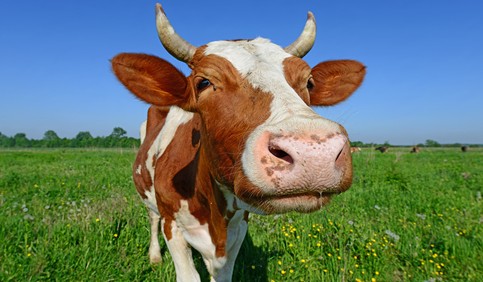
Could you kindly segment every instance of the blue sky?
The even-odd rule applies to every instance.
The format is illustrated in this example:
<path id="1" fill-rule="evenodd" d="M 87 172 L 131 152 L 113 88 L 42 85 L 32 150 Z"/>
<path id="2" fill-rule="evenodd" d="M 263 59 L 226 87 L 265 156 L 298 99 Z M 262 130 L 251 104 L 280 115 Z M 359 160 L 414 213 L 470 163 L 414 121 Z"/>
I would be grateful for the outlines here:
<path id="1" fill-rule="evenodd" d="M 355 59 L 367 65 L 367 74 L 363 86 L 347 101 L 335 107 L 315 109 L 321 115 L 342 123 L 347 129 L 352 140 L 381 143 L 388 141 L 392 144 L 415 144 L 430 139 L 443 143 L 483 143 L 483 1 L 252 1 L 181 1 L 167 0 L 160 1 L 177 32 L 194 45 L 201 45 L 214 40 L 265 37 L 282 46 L 290 44 L 299 34 L 305 22 L 307 11 L 312 11 L 316 17 L 318 30 L 315 46 L 305 58 L 311 67 L 322 61 L 337 59 Z M 111 73 L 109 59 L 121 52 L 139 52 L 153 54 L 169 60 L 187 74 L 188 69 L 167 54 L 160 44 L 155 30 L 154 11 L 155 1 L 0 1 L 0 132 L 9 136 L 25 132 L 29 138 L 41 139 L 46 130 L 55 130 L 60 137 L 72 138 L 80 131 L 88 131 L 95 136 L 108 136 L 114 127 L 122 127 L 132 136 L 137 137 L 140 123 L 145 119 L 147 106 L 128 93 Z"/>

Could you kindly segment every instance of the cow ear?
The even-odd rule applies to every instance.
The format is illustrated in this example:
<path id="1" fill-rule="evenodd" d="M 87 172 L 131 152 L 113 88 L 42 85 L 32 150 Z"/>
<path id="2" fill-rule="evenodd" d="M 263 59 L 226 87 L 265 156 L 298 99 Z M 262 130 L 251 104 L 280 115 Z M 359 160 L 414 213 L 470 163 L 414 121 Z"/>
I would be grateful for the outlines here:
<path id="1" fill-rule="evenodd" d="M 154 56 L 143 54 L 135 54 L 123 53 L 114 57 L 111 61 L 113 71 L 122 84 L 136 96 L 140 99 L 153 105 L 160 106 L 170 106 L 174 105 L 181 106 L 185 105 L 189 103 L 189 94 L 187 90 L 187 80 L 183 73 L 168 62 L 164 60 Z"/>
<path id="2" fill-rule="evenodd" d="M 348 60 L 338 60 L 336 61 L 329 61 L 320 63 L 312 69 L 312 75 L 314 82 L 313 88 L 310 91 L 310 105 L 317 106 L 327 106 L 334 105 L 346 99 L 359 87 L 363 80 L 365 73 L 365 66 L 356 61 Z"/>

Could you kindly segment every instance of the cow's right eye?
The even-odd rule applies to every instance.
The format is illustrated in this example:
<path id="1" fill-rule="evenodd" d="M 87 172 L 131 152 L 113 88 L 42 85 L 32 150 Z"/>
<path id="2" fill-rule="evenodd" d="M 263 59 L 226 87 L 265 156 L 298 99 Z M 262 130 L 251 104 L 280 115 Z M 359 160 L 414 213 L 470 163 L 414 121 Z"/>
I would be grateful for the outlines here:
<path id="1" fill-rule="evenodd" d="M 202 91 L 203 90 L 212 84 L 211 83 L 208 79 L 203 79 L 199 81 L 196 86 L 198 91 Z"/>

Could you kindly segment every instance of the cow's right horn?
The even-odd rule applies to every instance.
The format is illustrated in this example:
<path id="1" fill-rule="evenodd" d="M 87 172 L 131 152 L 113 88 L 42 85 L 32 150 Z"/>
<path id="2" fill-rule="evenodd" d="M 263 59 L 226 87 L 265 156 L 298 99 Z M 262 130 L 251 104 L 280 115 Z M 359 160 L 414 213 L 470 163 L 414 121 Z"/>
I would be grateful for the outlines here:
<path id="1" fill-rule="evenodd" d="M 311 50 L 315 41 L 316 31 L 316 24 L 314 15 L 310 12 L 308 12 L 307 19 L 305 26 L 302 32 L 298 38 L 290 45 L 284 48 L 286 52 L 294 56 L 302 58 Z"/>
<path id="2" fill-rule="evenodd" d="M 177 34 L 167 18 L 161 5 L 158 2 L 156 5 L 156 25 L 159 37 L 161 42 L 167 51 L 177 59 L 184 62 L 189 63 L 192 59 L 197 48 L 182 38 Z"/>

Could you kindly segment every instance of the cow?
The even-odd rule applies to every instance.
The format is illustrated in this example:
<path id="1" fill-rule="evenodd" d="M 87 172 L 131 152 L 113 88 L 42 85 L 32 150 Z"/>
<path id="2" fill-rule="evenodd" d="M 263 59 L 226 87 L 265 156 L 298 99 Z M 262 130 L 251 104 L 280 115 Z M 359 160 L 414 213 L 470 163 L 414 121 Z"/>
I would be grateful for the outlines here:
<path id="1" fill-rule="evenodd" d="M 351 147 L 350 152 L 352 153 L 356 153 L 361 151 L 361 148 L 359 147 Z"/>
<path id="2" fill-rule="evenodd" d="M 461 147 L 461 151 L 463 152 L 467 152 L 469 148 L 469 147 L 465 145 Z"/>
<path id="3" fill-rule="evenodd" d="M 419 153 L 421 149 L 417 146 L 413 146 L 410 152 L 411 153 Z"/>
<path id="4" fill-rule="evenodd" d="M 389 147 L 387 146 L 382 146 L 375 148 L 375 150 L 380 151 L 382 153 L 384 153 L 388 151 L 389 149 Z"/>
<path id="5" fill-rule="evenodd" d="M 201 281 L 193 262 L 191 248 L 195 249 L 201 254 L 212 281 L 231 281 L 236 258 L 247 231 L 249 213 L 276 214 L 294 211 L 305 213 L 316 211 L 329 202 L 332 196 L 346 191 L 352 183 L 352 165 L 348 135 L 344 127 L 315 113 L 310 106 L 330 106 L 345 100 L 362 84 L 366 67 L 353 59 L 321 62 L 311 69 L 302 58 L 314 45 L 316 29 L 314 15 L 309 11 L 303 32 L 293 43 L 283 48 L 264 38 L 215 41 L 196 48 L 175 32 L 160 4 L 156 4 L 156 25 L 161 43 L 170 54 L 190 67 L 192 73 L 187 77 L 166 60 L 146 54 L 121 53 L 111 60 L 113 72 L 124 86 L 138 98 L 150 104 L 146 120 L 141 127 L 141 144 L 133 168 L 133 177 L 136 189 L 147 207 L 151 226 L 149 257 L 151 263 L 161 263 L 161 256 L 158 238 L 159 226 L 174 263 L 177 281 Z"/>

